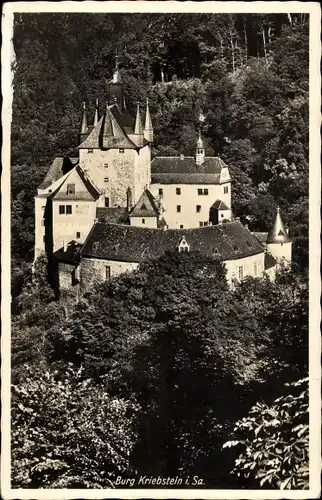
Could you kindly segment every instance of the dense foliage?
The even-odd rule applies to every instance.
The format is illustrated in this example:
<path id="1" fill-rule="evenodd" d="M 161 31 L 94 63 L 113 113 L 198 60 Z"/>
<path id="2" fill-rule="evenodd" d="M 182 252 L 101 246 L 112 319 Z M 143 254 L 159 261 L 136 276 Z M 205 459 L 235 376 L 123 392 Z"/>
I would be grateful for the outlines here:
<path id="1" fill-rule="evenodd" d="M 133 424 L 139 407 L 132 402 L 110 396 L 103 387 L 94 384 L 90 379 L 84 380 L 81 376 L 81 370 L 76 371 L 71 365 L 67 367 L 63 376 L 57 377 L 57 372 L 44 370 L 42 366 L 35 368 L 25 368 L 23 383 L 12 386 L 12 473 L 13 487 L 28 488 L 100 488 L 113 486 L 116 476 L 129 470 L 129 456 L 137 438 Z"/>
<path id="2" fill-rule="evenodd" d="M 230 166 L 233 182 L 233 211 L 255 230 L 267 230 L 278 203 L 294 239 L 294 259 L 304 268 L 307 264 L 308 184 L 308 20 L 304 15 L 200 14 L 157 15 L 153 14 L 16 14 L 15 18 L 14 35 L 15 54 L 12 135 L 12 195 L 13 253 L 19 267 L 21 259 L 32 258 L 33 236 L 33 196 L 53 157 L 58 154 L 71 152 L 76 146 L 80 123 L 81 103 L 85 98 L 92 114 L 96 96 L 103 111 L 106 100 L 106 79 L 112 75 L 115 52 L 119 54 L 122 75 L 126 84 L 126 100 L 129 110 L 133 113 L 138 99 L 144 106 L 145 97 L 149 96 L 155 131 L 154 154 L 194 154 L 197 130 L 201 127 L 208 155 L 220 154 Z"/>
<path id="3" fill-rule="evenodd" d="M 229 438 L 236 420 L 243 418 L 261 397 L 265 388 L 267 406 L 281 395 L 283 380 L 294 380 L 307 375 L 307 284 L 305 279 L 289 270 L 282 271 L 274 284 L 268 279 L 249 279 L 234 289 L 228 289 L 223 265 L 197 253 L 176 253 L 167 253 L 158 260 L 144 265 L 138 270 L 103 284 L 83 297 L 66 316 L 57 308 L 62 307 L 47 296 L 39 297 L 37 287 L 44 273 L 45 261 L 36 265 L 36 276 L 28 291 L 27 312 L 22 305 L 13 322 L 13 379 L 18 391 L 37 392 L 43 379 L 45 370 L 49 372 L 50 391 L 55 391 L 55 383 L 65 387 L 68 367 L 73 367 L 74 372 L 80 370 L 79 381 L 90 380 L 89 386 L 98 399 L 105 393 L 108 400 L 136 401 L 139 406 L 137 424 L 133 432 L 139 436 L 133 440 L 128 469 L 124 473 L 134 477 L 141 474 L 166 477 L 200 476 L 206 487 L 252 486 L 245 477 L 231 476 L 235 458 L 234 451 L 222 452 L 222 446 Z M 35 464 L 23 461 L 34 449 L 23 449 L 15 454 L 17 475 L 31 479 L 30 486 L 39 483 L 32 471 Z M 16 405 L 14 425 L 18 434 L 25 410 Z M 26 367 L 34 365 L 34 359 L 41 366 L 32 379 L 25 380 Z M 54 436 L 44 432 L 43 442 L 48 450 L 55 444 Z M 68 413 L 63 391 L 54 397 L 63 398 L 62 407 Z M 48 487 L 55 479 L 49 475 L 43 484 Z M 36 315 L 32 312 L 42 307 L 45 313 Z M 75 433 L 75 439 L 86 440 Z M 16 440 L 17 449 L 23 443 Z M 66 453 L 63 443 L 60 453 Z M 50 411 L 43 406 L 42 412 Z M 88 404 L 96 404 L 90 399 Z"/>
<path id="4" fill-rule="evenodd" d="M 272 487 L 283 489 L 304 489 L 309 487 L 309 416 L 308 393 L 308 379 L 302 379 L 287 385 L 287 394 L 276 399 L 273 405 L 269 406 L 263 402 L 258 402 L 250 411 L 248 415 L 235 424 L 233 436 L 236 440 L 226 442 L 222 448 L 238 447 L 242 452 L 235 461 L 235 467 L 233 473 L 246 478 L 253 477 L 259 481 L 259 486 Z"/>

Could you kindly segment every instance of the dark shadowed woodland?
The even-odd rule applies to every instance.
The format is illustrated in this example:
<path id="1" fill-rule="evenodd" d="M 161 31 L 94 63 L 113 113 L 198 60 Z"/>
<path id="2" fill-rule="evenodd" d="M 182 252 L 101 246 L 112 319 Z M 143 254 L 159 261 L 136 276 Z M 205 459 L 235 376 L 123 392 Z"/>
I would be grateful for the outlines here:
<path id="1" fill-rule="evenodd" d="M 308 488 L 308 405 L 307 398 L 308 340 L 308 185 L 309 19 L 306 15 L 201 14 L 197 15 L 109 14 L 16 14 L 14 24 L 14 95 L 11 133 L 12 251 L 12 486 L 22 488 L 113 488 L 117 476 L 128 478 L 147 476 L 202 478 L 204 488 Z M 233 179 L 233 212 L 254 231 L 263 231 L 270 226 L 277 204 L 293 238 L 293 268 L 281 270 L 275 282 L 266 279 L 248 278 L 233 289 L 228 288 L 223 265 L 193 252 L 188 254 L 167 253 L 162 257 L 93 290 L 72 306 L 57 298 L 47 281 L 45 257 L 38 260 L 31 280 L 34 238 L 34 195 L 54 156 L 71 153 L 77 145 L 83 99 L 93 115 L 96 97 L 103 111 L 106 104 L 106 79 L 111 77 L 117 52 L 127 91 L 126 104 L 131 113 L 148 95 L 155 134 L 154 155 L 193 154 L 200 125 L 208 155 L 220 155 L 228 165 Z"/>

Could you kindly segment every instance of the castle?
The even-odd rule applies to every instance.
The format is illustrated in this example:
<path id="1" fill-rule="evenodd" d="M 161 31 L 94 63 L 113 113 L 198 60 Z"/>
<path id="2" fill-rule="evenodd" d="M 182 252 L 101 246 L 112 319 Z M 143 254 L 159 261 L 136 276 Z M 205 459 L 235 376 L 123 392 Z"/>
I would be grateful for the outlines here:
<path id="1" fill-rule="evenodd" d="M 97 101 L 93 124 L 89 126 L 85 102 L 84 104 L 76 156 L 55 157 L 35 197 L 35 259 L 45 251 L 56 268 L 58 290 L 87 290 L 95 283 L 110 279 L 126 271 L 134 270 L 145 260 L 158 257 L 167 249 L 182 252 L 197 250 L 226 264 L 228 281 L 243 279 L 247 276 L 262 276 L 266 273 L 273 278 L 280 260 L 291 261 L 291 241 L 278 210 L 273 227 L 268 233 L 252 233 L 237 219 L 233 218 L 231 208 L 231 180 L 228 166 L 218 157 L 207 157 L 200 132 L 194 157 L 155 157 L 151 162 L 151 148 L 153 141 L 153 127 L 147 100 L 143 123 L 139 103 L 135 118 L 131 117 L 125 106 L 124 86 L 117 64 L 113 76 L 107 86 L 108 100 L 104 114 L 100 117 Z"/>

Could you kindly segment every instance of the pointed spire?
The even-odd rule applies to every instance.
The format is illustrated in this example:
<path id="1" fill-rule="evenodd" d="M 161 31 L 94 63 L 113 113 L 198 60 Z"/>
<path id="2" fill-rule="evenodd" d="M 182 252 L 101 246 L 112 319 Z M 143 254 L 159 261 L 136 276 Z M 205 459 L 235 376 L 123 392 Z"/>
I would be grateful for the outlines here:
<path id="1" fill-rule="evenodd" d="M 97 98 L 96 100 L 96 104 L 95 108 L 94 121 L 93 123 L 94 127 L 96 126 L 99 120 L 99 103 Z"/>
<path id="2" fill-rule="evenodd" d="M 86 109 L 86 104 L 84 100 L 83 102 L 83 110 L 81 126 L 80 134 L 87 134 L 88 132 L 87 118 Z"/>
<path id="3" fill-rule="evenodd" d="M 280 209 L 281 208 L 277 207 L 275 220 L 273 226 L 268 234 L 266 243 L 267 242 L 268 244 L 273 243 L 286 243 L 291 241 L 291 238 L 289 236 L 280 214 Z"/>
<path id="4" fill-rule="evenodd" d="M 143 135 L 143 129 L 140 112 L 140 105 L 138 101 L 137 103 L 137 111 L 135 123 L 134 134 L 139 135 Z"/>
<path id="5" fill-rule="evenodd" d="M 147 97 L 146 102 L 146 111 L 145 120 L 144 135 L 145 139 L 149 141 L 149 142 L 153 142 L 153 127 L 149 109 L 149 101 Z"/>
<path id="6" fill-rule="evenodd" d="M 109 111 L 109 107 L 107 102 L 106 106 L 106 110 L 104 123 L 103 132 L 103 136 L 113 136 L 113 130 L 111 116 Z"/>

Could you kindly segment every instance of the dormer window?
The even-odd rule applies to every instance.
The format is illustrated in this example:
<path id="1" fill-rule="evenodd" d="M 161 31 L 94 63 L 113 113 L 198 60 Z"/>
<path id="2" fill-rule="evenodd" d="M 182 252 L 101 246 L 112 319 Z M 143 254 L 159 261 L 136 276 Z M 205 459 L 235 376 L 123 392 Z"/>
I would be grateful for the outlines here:
<path id="1" fill-rule="evenodd" d="M 75 194 L 75 184 L 67 184 L 67 194 L 71 194 L 71 195 Z"/>
<path id="2" fill-rule="evenodd" d="M 233 245 L 234 252 L 235 251 L 239 251 L 239 247 L 237 245 Z"/>
<path id="3" fill-rule="evenodd" d="M 219 255 L 219 253 L 218 248 L 214 247 L 216 248 L 213 248 L 213 254 L 215 255 Z"/>
<path id="4" fill-rule="evenodd" d="M 181 252 L 189 252 L 190 250 L 190 246 L 187 242 L 185 238 L 186 237 L 182 237 L 179 243 L 178 247 L 178 251 Z"/>

